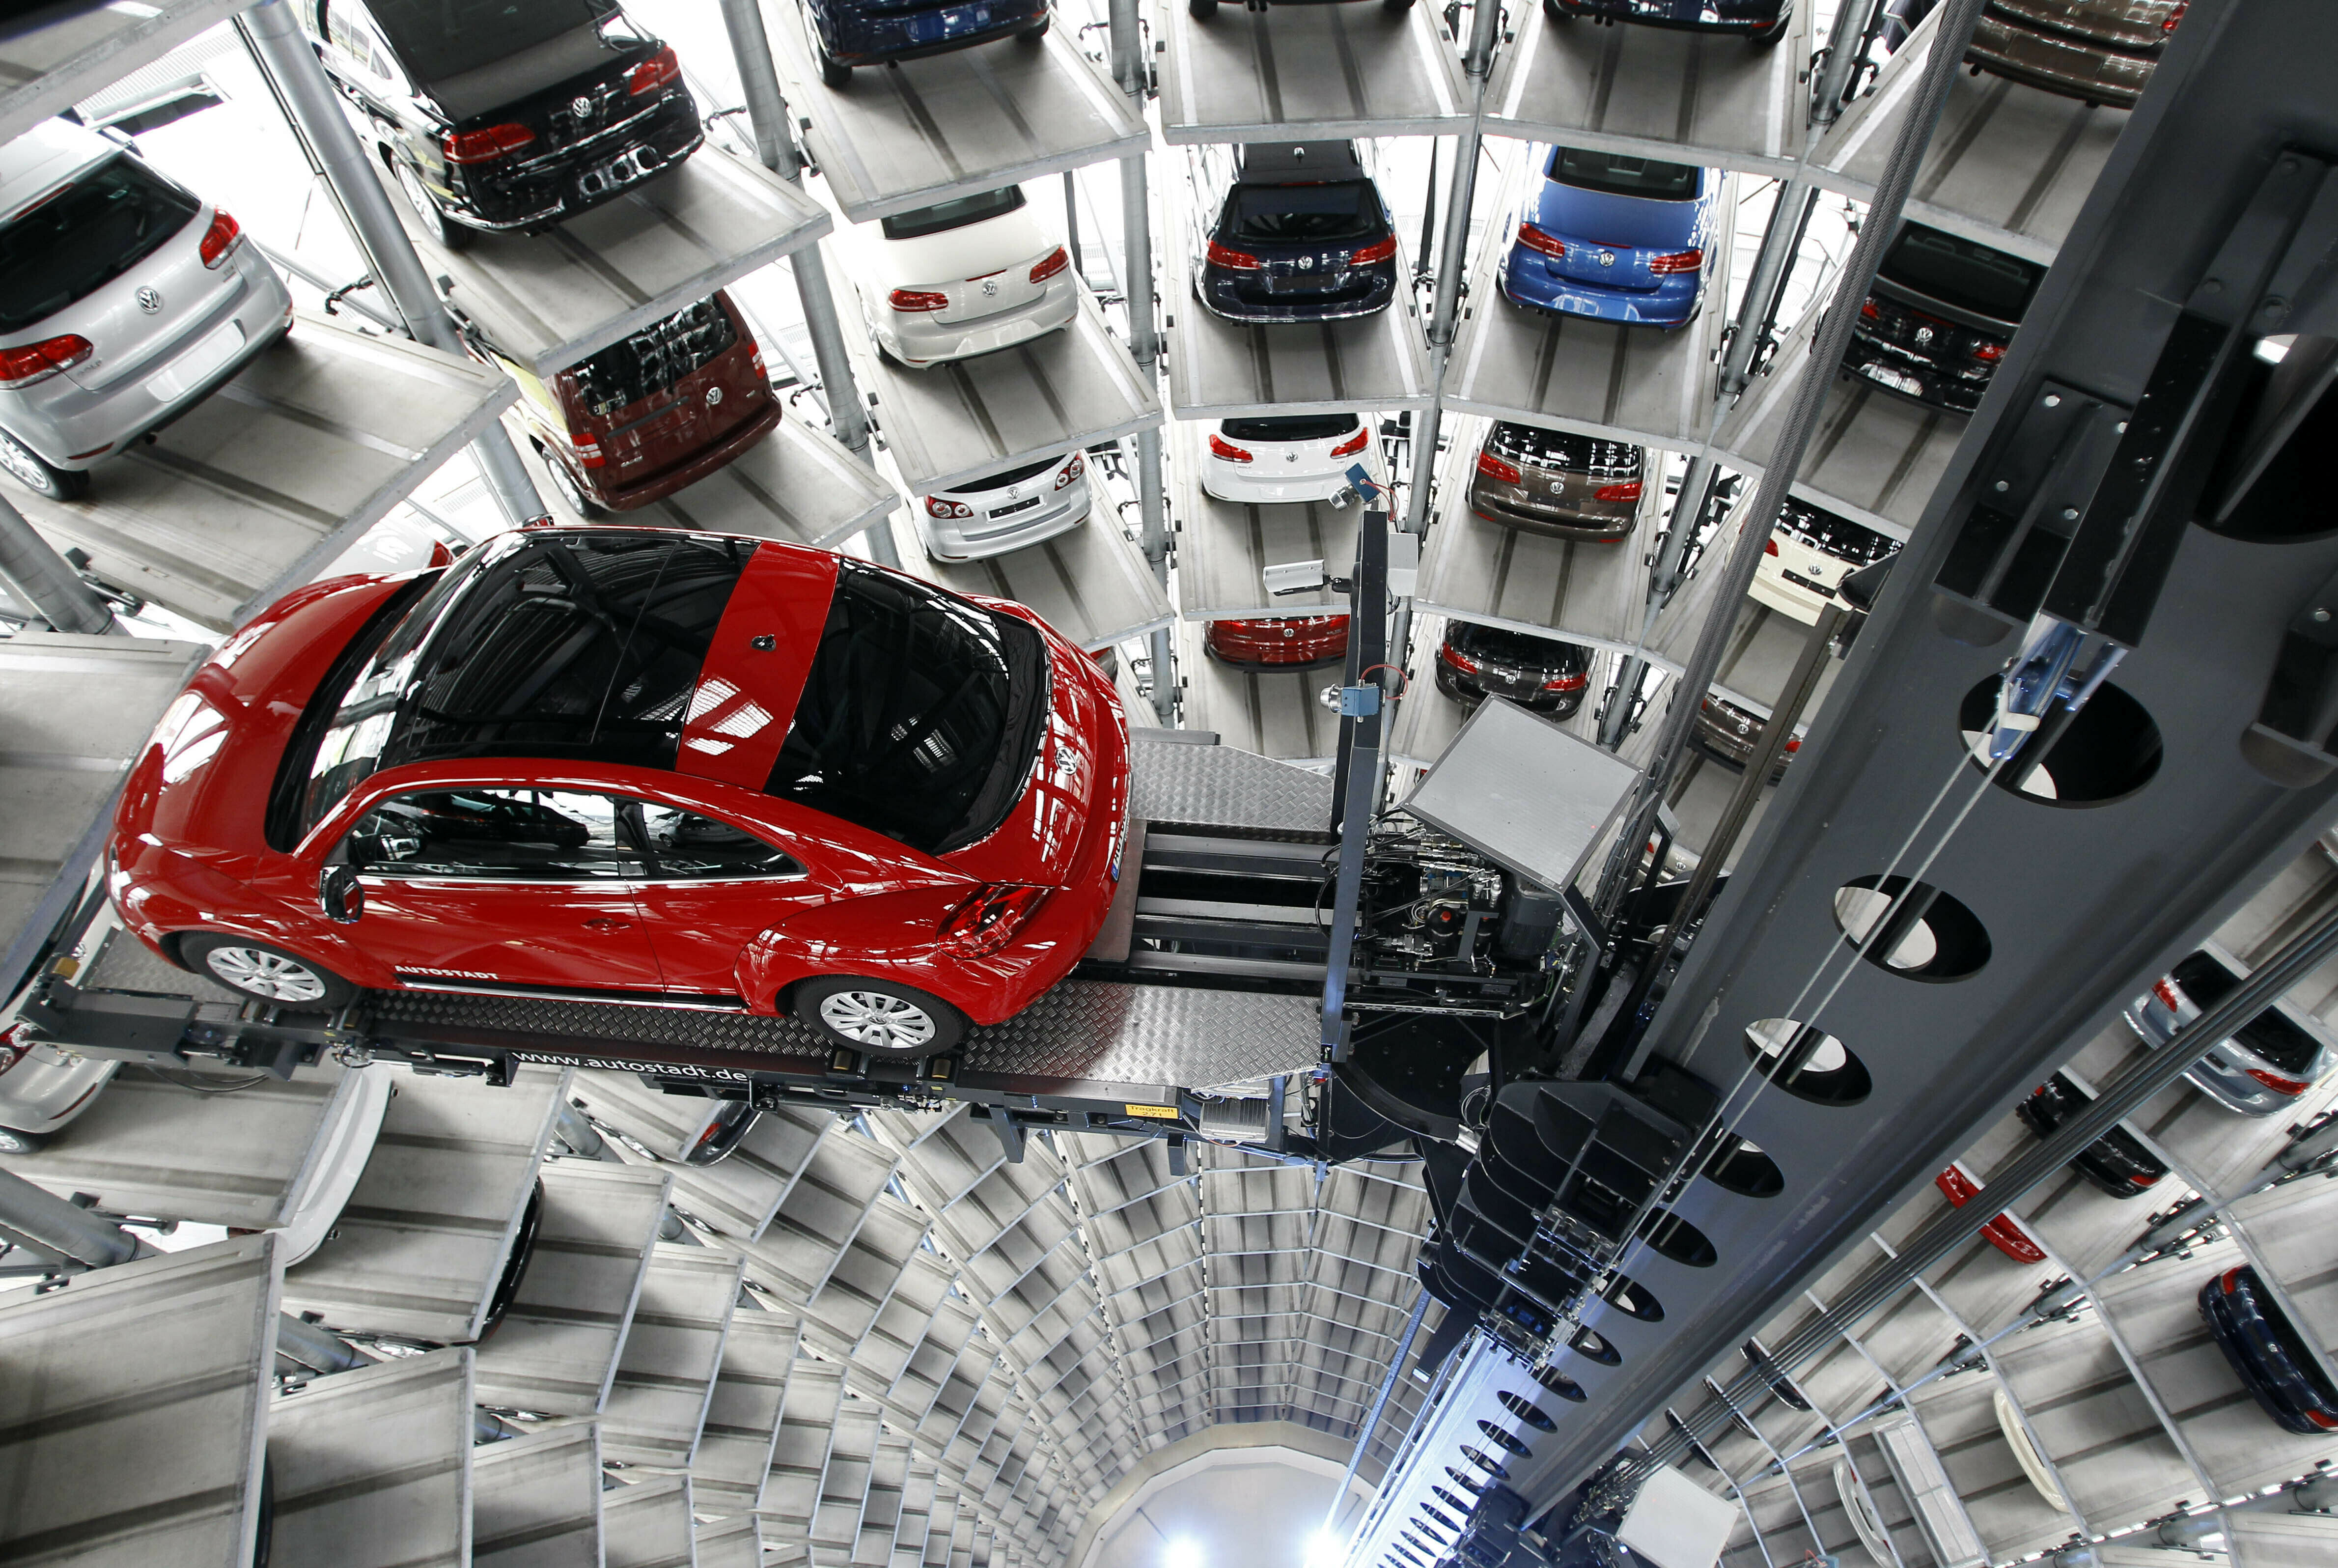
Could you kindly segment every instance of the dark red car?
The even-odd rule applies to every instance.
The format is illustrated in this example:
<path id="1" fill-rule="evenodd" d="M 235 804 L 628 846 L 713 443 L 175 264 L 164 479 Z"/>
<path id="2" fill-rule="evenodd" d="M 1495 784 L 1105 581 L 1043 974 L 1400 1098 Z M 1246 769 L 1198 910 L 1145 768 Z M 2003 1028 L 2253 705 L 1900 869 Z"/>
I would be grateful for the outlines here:
<path id="1" fill-rule="evenodd" d="M 1213 657 L 1235 667 L 1253 671 L 1302 668 L 1341 659 L 1346 656 L 1349 636 L 1349 616 L 1342 614 L 1255 619 L 1211 621 L 1204 625 L 1204 648 Z"/>
<path id="2" fill-rule="evenodd" d="M 111 845 L 110 889 L 129 926 L 164 957 L 251 996 L 291 1007 L 338 1007 L 362 987 L 578 997 L 792 1015 L 853 1049 L 916 1057 L 950 1049 L 971 1023 L 1000 1022 L 1063 978 L 1097 935 L 1117 882 L 1129 792 L 1125 723 L 1115 689 L 1092 660 L 1020 606 L 958 597 L 867 563 L 779 543 L 677 530 L 604 527 L 523 530 L 493 537 L 450 568 L 396 577 L 341 577 L 295 591 L 228 641 L 172 707 L 132 772 Z"/>

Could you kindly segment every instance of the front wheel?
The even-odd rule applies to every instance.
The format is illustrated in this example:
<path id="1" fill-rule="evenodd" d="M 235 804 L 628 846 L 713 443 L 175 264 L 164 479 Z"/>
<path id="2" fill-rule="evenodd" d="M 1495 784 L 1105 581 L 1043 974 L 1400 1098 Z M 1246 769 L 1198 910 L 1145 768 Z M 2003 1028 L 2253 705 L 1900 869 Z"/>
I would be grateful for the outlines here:
<path id="1" fill-rule="evenodd" d="M 807 46 L 824 85 L 831 89 L 841 89 L 849 84 L 853 68 L 837 61 L 830 52 L 821 37 L 807 6 L 801 14 Z"/>
<path id="2" fill-rule="evenodd" d="M 188 967 L 244 996 L 275 1005 L 311 1011 L 328 1011 L 343 1007 L 357 997 L 355 985 L 320 965 L 262 941 L 208 932 L 184 937 L 179 951 Z"/>
<path id="3" fill-rule="evenodd" d="M 1028 26 L 1019 31 L 1016 35 L 1018 39 L 1036 42 L 1044 38 L 1049 31 L 1052 20 L 1052 12 Z"/>
<path id="4" fill-rule="evenodd" d="M 795 1017 L 832 1042 L 876 1055 L 902 1059 L 928 1058 L 954 1049 L 962 1041 L 969 1021 L 956 1007 L 929 993 L 892 981 L 857 977 L 828 977 L 802 983 L 793 991 L 790 1004 Z"/>
<path id="5" fill-rule="evenodd" d="M 5 430 L 0 430 L 0 466 L 32 491 L 52 500 L 70 500 L 88 494 L 90 475 L 84 470 L 64 470 L 50 465 L 29 448 Z"/>
<path id="6" fill-rule="evenodd" d="M 40 1151 L 48 1142 L 47 1136 L 0 1125 L 0 1154 L 30 1155 Z"/>
<path id="7" fill-rule="evenodd" d="M 1766 31 L 1759 28 L 1748 31 L 1748 43 L 1757 48 L 1773 47 L 1784 39 L 1791 27 L 1791 12 L 1783 12 L 1774 25 Z"/>
<path id="8" fill-rule="evenodd" d="M 441 248 L 451 252 L 465 249 L 469 243 L 471 232 L 467 227 L 448 218 L 425 188 L 414 169 L 403 161 L 393 159 L 396 177 L 402 192 L 416 213 L 427 235 Z"/>

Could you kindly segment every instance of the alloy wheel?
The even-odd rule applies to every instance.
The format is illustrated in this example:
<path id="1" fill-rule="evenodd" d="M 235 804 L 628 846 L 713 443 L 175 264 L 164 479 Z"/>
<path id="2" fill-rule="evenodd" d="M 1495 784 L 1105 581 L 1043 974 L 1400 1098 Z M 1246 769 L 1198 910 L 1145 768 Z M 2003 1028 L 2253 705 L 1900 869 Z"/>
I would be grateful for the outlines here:
<path id="1" fill-rule="evenodd" d="M 291 1002 L 319 1001 L 326 995 L 326 983 L 317 972 L 296 960 L 256 947 L 225 946 L 211 950 L 203 960 L 216 977 L 232 988 L 271 1001 Z"/>
<path id="2" fill-rule="evenodd" d="M 872 1050 L 896 1051 L 914 1050 L 930 1043 L 938 1033 L 935 1020 L 924 1008 L 893 993 L 855 990 L 838 992 L 820 1001 L 818 1011 L 821 1021 L 842 1037 Z"/>
<path id="3" fill-rule="evenodd" d="M 42 495 L 55 498 L 60 496 L 60 486 L 47 466 L 12 436 L 0 430 L 0 464 L 28 488 Z"/>

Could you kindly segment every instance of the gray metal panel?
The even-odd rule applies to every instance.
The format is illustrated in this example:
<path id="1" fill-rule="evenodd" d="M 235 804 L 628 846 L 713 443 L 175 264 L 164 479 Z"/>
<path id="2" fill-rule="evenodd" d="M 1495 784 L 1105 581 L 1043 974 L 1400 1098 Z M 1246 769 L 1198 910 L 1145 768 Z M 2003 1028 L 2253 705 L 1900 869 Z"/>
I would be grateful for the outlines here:
<path id="1" fill-rule="evenodd" d="M 1531 6 L 1512 15 L 1517 36 L 1498 55 L 1488 93 L 1486 130 L 1493 133 L 1773 175 L 1790 173 L 1802 149 L 1806 114 L 1803 74 L 1811 54 L 1811 7 L 1796 6 L 1787 36 L 1773 46 L 1753 47 L 1741 35 L 1555 19 L 1546 6 Z"/>
<path id="2" fill-rule="evenodd" d="M 2323 1514 L 2254 1513 L 2228 1513 L 2225 1517 L 2227 1550 L 2233 1568 L 2322 1568 L 2338 1557 L 2338 1517 Z"/>
<path id="3" fill-rule="evenodd" d="M 1748 597 L 1742 602 L 1712 688 L 1728 700 L 1766 719 L 1804 645 L 1811 627 Z M 1661 616 L 1650 651 L 1665 666 L 1676 672 L 1697 632 L 1697 616 L 1710 604 L 1711 591 L 1676 597 Z M 1796 728 L 1800 733 L 1816 715 L 1842 665 L 1832 658 L 1822 668 L 1818 685 Z M 1708 556 L 1717 567 L 1725 542 Z M 1700 573 L 1698 582 L 1711 583 L 1716 573 Z"/>
<path id="4" fill-rule="evenodd" d="M 816 1507 L 831 1431 L 843 1397 L 844 1368 L 840 1365 L 801 1360 L 792 1366 L 784 1411 L 759 1511 L 777 1541 L 805 1541 Z"/>
<path id="5" fill-rule="evenodd" d="M 461 252 L 449 252 L 429 240 L 402 194 L 384 185 L 431 279 L 438 280 L 449 304 L 480 326 L 501 351 L 542 378 L 712 294 L 715 290 L 830 232 L 834 220 L 798 188 L 710 141 L 683 163 L 539 235 L 472 232 Z"/>
<path id="6" fill-rule="evenodd" d="M 1086 524 L 1041 543 L 984 559 L 961 563 L 938 562 L 926 557 L 906 517 L 893 528 L 903 558 L 911 567 L 951 590 L 1010 599 L 1034 608 L 1048 624 L 1081 647 L 1095 650 L 1139 637 L 1170 624 L 1175 616 L 1164 588 L 1154 577 L 1139 546 L 1126 537 L 1111 508 L 1100 500 Z"/>
<path id="7" fill-rule="evenodd" d="M 1309 1069 L 1321 1058 L 1318 1007 L 1311 998 L 1211 991 L 1184 987 L 1066 981 L 1045 994 L 1022 1013 L 974 1037 L 964 1053 L 961 1080 L 994 1075 L 1027 1081 L 1035 1076 L 1144 1089 L 1173 1099 L 1176 1088 L 1195 1089 Z"/>
<path id="8" fill-rule="evenodd" d="M 1408 812 L 1546 886 L 1563 889 L 1573 882 L 1591 847 L 1605 835 L 1637 776 L 1636 768 L 1513 703 L 1488 701 L 1481 703 L 1433 767 L 1415 786 L 1404 804 Z"/>
<path id="9" fill-rule="evenodd" d="M 1230 745 L 1200 745 L 1160 738 L 1174 732 L 1137 730 L 1131 733 L 1132 816 L 1151 823 L 1197 824 L 1318 833 L 1328 830 L 1331 803 L 1331 781 L 1325 775 L 1273 761 L 1254 751 Z"/>
<path id="10" fill-rule="evenodd" d="M 748 536 L 829 549 L 862 531 L 900 507 L 899 495 L 870 468 L 853 461 L 830 435 L 791 412 L 773 431 L 727 465 L 673 495 L 623 515 L 630 521 Z M 513 436 L 542 496 L 556 495 L 544 473 L 544 460 L 513 420 Z"/>
<path id="11" fill-rule="evenodd" d="M 472 1568 L 602 1568 L 601 1505 L 603 1480 L 598 1428 L 591 1422 L 548 1428 L 476 1447 L 472 1456 Z"/>
<path id="12" fill-rule="evenodd" d="M 690 1481 L 686 1475 L 651 1477 L 612 1489 L 604 1494 L 602 1517 L 605 1568 L 696 1568 Z"/>
<path id="13" fill-rule="evenodd" d="M 663 1218 L 670 1179 L 663 1171 L 571 1159 L 545 1160 L 541 1172 L 544 1199 L 533 1257 L 516 1297 L 492 1337 L 479 1347 L 478 1397 L 486 1405 L 554 1415 L 589 1416 L 599 1411 L 606 1399 L 642 1287 L 651 1246 Z"/>
<path id="14" fill-rule="evenodd" d="M 1219 733 L 1229 748 L 1283 760 L 1329 763 L 1336 752 L 1340 717 L 1318 700 L 1322 689 L 1341 684 L 1341 666 L 1333 663 L 1302 670 L 1260 673 L 1239 670 L 1220 662 L 1204 651 L 1200 628 L 1188 622 L 1178 627 L 1178 668 L 1184 685 L 1184 722 L 1189 727 Z"/>
<path id="15" fill-rule="evenodd" d="M 1167 50 L 1158 67 L 1164 140 L 1172 143 L 1238 143 L 1454 133 L 1469 120 L 1469 94 L 1451 35 L 1435 8 L 1411 5 L 1395 13 L 1373 5 L 1324 5 L 1239 13 L 1224 7 L 1208 22 L 1196 22 L 1182 5 L 1160 7 Z"/>
<path id="16" fill-rule="evenodd" d="M 15 503 L 57 546 L 85 548 L 95 574 L 208 628 L 231 629 L 293 586 L 308 581 L 490 422 L 516 394 L 508 380 L 486 366 L 421 344 L 358 333 L 303 312 L 290 339 L 259 355 L 227 383 L 161 431 L 154 445 L 139 444 L 94 469 L 90 498 L 61 503 L 19 493 Z"/>
<path id="17" fill-rule="evenodd" d="M 864 332 L 846 332 L 860 385 L 877 397 L 882 434 L 908 492 L 927 494 L 1024 460 L 1101 443 L 1157 425 L 1164 418 L 1158 399 L 1140 378 L 1125 347 L 1108 330 L 1091 296 L 1081 292 L 1078 314 L 1068 327 L 1017 347 L 915 370 L 880 359 Z M 850 323 L 860 311 L 849 281 L 833 281 L 840 315 Z"/>
<path id="18" fill-rule="evenodd" d="M 266 1445 L 275 1489 L 271 1568 L 459 1568 L 471 1563 L 474 1419 L 471 1349 L 457 1347 L 316 1378 L 270 1402 Z"/>
<path id="19" fill-rule="evenodd" d="M 309 1258 L 286 1271 L 284 1296 L 288 1311 L 316 1311 L 329 1326 L 447 1344 L 475 1339 L 535 1178 L 566 1070 L 527 1068 L 507 1090 L 488 1090 L 470 1080 L 400 1073 L 371 1156 L 332 1233 Z"/>
<path id="20" fill-rule="evenodd" d="M 832 1117 L 822 1111 L 778 1109 L 763 1112 L 725 1159 L 709 1167 L 677 1167 L 670 1201 L 676 1209 L 719 1236 L 748 1241 L 760 1238 L 801 1173 Z"/>
<path id="21" fill-rule="evenodd" d="M 693 1461 L 722 1359 L 724 1343 L 740 1295 L 744 1260 L 739 1254 L 692 1245 L 661 1244 L 651 1248 L 640 1294 L 603 1414 L 604 1450 L 609 1457 L 633 1465 L 687 1467 Z"/>
<path id="22" fill-rule="evenodd" d="M 756 1519 L 750 1514 L 698 1524 L 695 1530 L 697 1568 L 762 1568 L 763 1557 Z M 700 1486 L 693 1484 L 693 1504 L 702 1510 L 708 1506 Z"/>
<path id="23" fill-rule="evenodd" d="M 752 1512 L 761 1507 L 784 1409 L 791 1369 L 795 1363 L 800 1326 L 776 1313 L 744 1307 L 732 1315 L 698 1445 L 689 1466 L 696 1505 L 706 1513 Z"/>
<path id="24" fill-rule="evenodd" d="M 0 1514 L 0 1557 L 13 1563 L 70 1563 L 80 1568 L 131 1568 L 168 1562 L 174 1568 L 242 1568 L 250 1562 L 262 1444 L 262 1401 L 275 1342 L 277 1305 L 270 1238 L 251 1236 L 87 1274 L 46 1295 L 14 1295 L 0 1319 L 0 1494 L 11 1501 Z"/>
<path id="25" fill-rule="evenodd" d="M 130 6 L 48 7 L 50 15 L 34 25 L 15 28 L 0 42 L 0 143 L 15 139 L 34 126 L 167 54 L 171 49 L 244 10 L 253 0 L 166 0 L 161 5 Z"/>
<path id="26" fill-rule="evenodd" d="M 80 898 L 111 820 L 115 794 L 147 737 L 208 649 L 198 644 L 27 631 L 0 641 L 0 796 L 11 804 L 0 820 L 0 989 L 12 991 L 49 932 Z"/>
<path id="27" fill-rule="evenodd" d="M 589 1068 L 576 1070 L 566 1098 L 600 1126 L 620 1133 L 660 1160 L 679 1161 L 694 1147 L 723 1102 L 705 1097 L 664 1094 L 634 1072 Z"/>
<path id="28" fill-rule="evenodd" d="M 1908 217 L 2039 262 L 2052 261 L 2131 115 L 2128 110 L 2097 107 L 1989 74 L 1960 73 L 1953 79 L 1943 114 L 1927 150 L 1905 211 Z M 1867 201 L 1914 92 L 1939 18 L 1928 17 L 1883 66 L 1872 89 L 1853 104 L 1820 141 L 1812 156 L 1812 176 L 1823 185 Z"/>
<path id="29" fill-rule="evenodd" d="M 841 92 L 824 88 L 807 64 L 801 23 L 793 5 L 779 0 L 767 11 L 770 35 L 791 110 L 810 122 L 804 137 L 834 200 L 849 219 L 860 222 L 1144 151 L 1150 133 L 1109 77 L 1083 54 L 1076 25 L 1062 17 L 1041 43 L 1003 42 L 860 70 Z"/>
<path id="30" fill-rule="evenodd" d="M 1360 506 L 1335 509 L 1325 503 L 1254 505 L 1229 502 L 1208 495 L 1201 482 L 1209 425 L 1180 420 L 1170 428 L 1170 456 L 1173 514 L 1178 532 L 1180 606 L 1187 619 L 1285 616 L 1345 609 L 1345 598 L 1328 587 L 1270 599 L 1261 574 L 1264 566 L 1321 558 L 1332 575 L 1343 575 L 1353 562 Z M 1330 13 L 1351 7 L 1328 5 L 1311 8 Z"/>

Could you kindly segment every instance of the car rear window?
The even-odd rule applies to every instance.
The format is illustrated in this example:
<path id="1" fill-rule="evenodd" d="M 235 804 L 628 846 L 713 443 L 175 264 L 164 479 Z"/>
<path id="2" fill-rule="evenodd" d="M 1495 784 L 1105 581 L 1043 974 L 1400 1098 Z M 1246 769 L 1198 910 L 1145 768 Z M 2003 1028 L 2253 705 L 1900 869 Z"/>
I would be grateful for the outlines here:
<path id="1" fill-rule="evenodd" d="M 1018 798 L 1036 755 L 1048 705 L 1046 645 L 1028 624 L 904 577 L 842 558 L 830 613 L 767 791 L 937 854 L 977 842 L 994 829 Z"/>
<path id="2" fill-rule="evenodd" d="M 1495 425 L 1490 444 L 1497 455 L 1546 468 L 1580 471 L 1604 478 L 1622 479 L 1639 477 L 1644 468 L 1645 451 L 1636 445 L 1507 421 Z"/>
<path id="3" fill-rule="evenodd" d="M 2282 1072 L 2304 1075 L 2313 1066 L 2321 1050 L 2314 1039 L 2276 1010 L 2269 1007 L 2234 1033 L 2238 1040 Z M 2172 974 L 2186 995 L 2205 1012 L 2215 1007 L 2239 987 L 2239 978 L 2205 952 L 2196 952 L 2176 965 Z"/>
<path id="4" fill-rule="evenodd" d="M 1009 186 L 884 217 L 880 222 L 884 238 L 896 241 L 916 239 L 1004 215 L 1026 206 L 1026 198 L 1019 186 Z"/>
<path id="5" fill-rule="evenodd" d="M 1948 304 L 1996 321 L 2019 322 L 2045 272 L 2034 263 L 1920 224 L 1907 224 L 1880 264 L 1880 274 L 1894 282 Z"/>
<path id="6" fill-rule="evenodd" d="M 1871 564 L 1895 553 L 1900 547 L 1899 541 L 1792 497 L 1788 498 L 1778 526 L 1838 558 L 1862 565 Z"/>
<path id="7" fill-rule="evenodd" d="M 400 60 L 421 81 L 436 83 L 505 59 L 513 54 L 614 15 L 615 8 L 584 0 L 368 0 L 368 7 Z"/>
<path id="8" fill-rule="evenodd" d="M 1058 454 L 950 487 L 950 493 L 977 493 L 1007 487 L 1051 471 L 1065 460 L 1065 454 Z"/>
<path id="9" fill-rule="evenodd" d="M 1554 150 L 1547 170 L 1549 178 L 1566 185 L 1606 194 L 1661 200 L 1688 200 L 1699 194 L 1701 169 L 1696 167 L 1621 154 L 1557 146 Z"/>
<path id="10" fill-rule="evenodd" d="M 1223 419 L 1221 433 L 1228 439 L 1259 441 L 1306 441 L 1326 439 L 1353 432 L 1361 424 L 1360 417 L 1352 413 Z"/>
<path id="11" fill-rule="evenodd" d="M 1486 656 L 1528 667 L 1575 672 L 1588 668 L 1588 651 L 1578 645 L 1469 621 L 1449 621 L 1446 642 L 1459 651 Z"/>
<path id="12" fill-rule="evenodd" d="M 717 301 L 710 297 L 599 350 L 567 372 L 574 380 L 577 400 L 584 411 L 597 418 L 611 418 L 667 389 L 730 350 L 738 341 L 736 329 Z"/>
<path id="13" fill-rule="evenodd" d="M 188 224 L 202 205 L 193 195 L 159 176 L 135 157 L 123 153 L 103 163 L 0 228 L 0 333 L 21 330 L 84 298 L 133 268 Z"/>
<path id="14" fill-rule="evenodd" d="M 1311 185 L 1237 185 L 1231 196 L 1227 224 L 1233 238 L 1251 242 L 1314 243 L 1346 242 L 1375 236 L 1383 230 L 1379 201 L 1369 181 Z"/>

